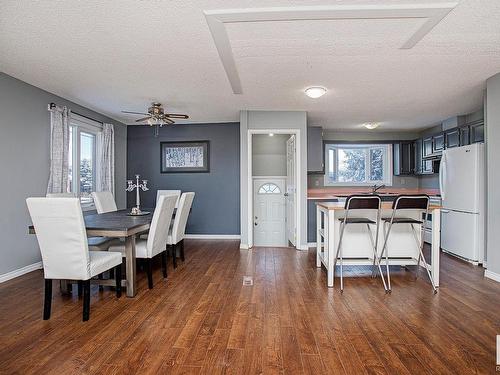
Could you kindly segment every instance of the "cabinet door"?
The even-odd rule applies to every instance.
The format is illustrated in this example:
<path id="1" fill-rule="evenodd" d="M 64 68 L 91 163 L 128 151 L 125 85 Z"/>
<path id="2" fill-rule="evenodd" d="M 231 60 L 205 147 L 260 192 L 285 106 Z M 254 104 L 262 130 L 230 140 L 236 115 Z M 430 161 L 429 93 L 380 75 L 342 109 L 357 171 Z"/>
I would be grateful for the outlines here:
<path id="1" fill-rule="evenodd" d="M 471 125 L 470 128 L 470 143 L 474 143 L 483 142 L 484 140 L 484 121 L 480 123 Z"/>
<path id="2" fill-rule="evenodd" d="M 445 146 L 445 138 L 444 133 L 443 133 L 433 136 L 433 154 L 439 154 L 444 150 Z"/>
<path id="3" fill-rule="evenodd" d="M 469 126 L 464 126 L 459 128 L 460 138 L 460 146 L 469 145 L 470 143 L 470 130 Z"/>
<path id="4" fill-rule="evenodd" d="M 452 128 L 454 129 L 450 129 L 445 132 L 445 144 L 446 148 L 451 148 L 460 146 L 460 133 L 459 128 Z"/>
<path id="5" fill-rule="evenodd" d="M 307 168 L 308 172 L 313 173 L 320 173 L 324 172 L 324 158 L 323 160 L 324 151 L 322 135 L 322 127 L 308 127 L 307 132 L 307 143 L 308 147 L 307 154 Z"/>
<path id="6" fill-rule="evenodd" d="M 406 142 L 400 142 L 393 145 L 394 149 L 394 175 L 408 175 L 413 174 L 414 168 L 414 157 L 413 142 L 408 141 Z"/>
<path id="7" fill-rule="evenodd" d="M 414 158 L 415 162 L 414 173 L 418 175 L 418 174 L 422 174 L 423 169 L 422 162 L 423 143 L 421 139 L 414 141 Z"/>
<path id="8" fill-rule="evenodd" d="M 424 160 L 422 166 L 422 174 L 430 174 L 434 173 L 433 166 L 433 160 Z"/>
<path id="9" fill-rule="evenodd" d="M 432 137 L 428 137 L 423 139 L 423 156 L 424 158 L 430 156 L 432 156 L 433 152 L 433 146 Z"/>

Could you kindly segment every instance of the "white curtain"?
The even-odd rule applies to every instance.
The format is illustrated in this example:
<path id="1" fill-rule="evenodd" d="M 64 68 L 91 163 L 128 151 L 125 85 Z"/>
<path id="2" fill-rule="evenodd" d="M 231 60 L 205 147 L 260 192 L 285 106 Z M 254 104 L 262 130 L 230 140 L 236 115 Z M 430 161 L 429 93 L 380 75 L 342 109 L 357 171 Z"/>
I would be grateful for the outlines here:
<path id="1" fill-rule="evenodd" d="M 54 106 L 50 110 L 51 135 L 50 142 L 50 169 L 49 180 L 47 189 L 47 193 L 64 193 L 68 192 L 68 179 L 69 169 L 68 165 L 69 159 L 69 124 L 71 111 L 65 107 L 62 108 Z"/>
<path id="2" fill-rule="evenodd" d="M 114 195 L 114 182 L 115 178 L 114 173 L 114 128 L 112 124 L 103 123 L 103 131 L 99 133 L 97 137 L 97 151 L 96 164 L 97 168 L 96 173 L 96 191 L 111 191 Z"/>

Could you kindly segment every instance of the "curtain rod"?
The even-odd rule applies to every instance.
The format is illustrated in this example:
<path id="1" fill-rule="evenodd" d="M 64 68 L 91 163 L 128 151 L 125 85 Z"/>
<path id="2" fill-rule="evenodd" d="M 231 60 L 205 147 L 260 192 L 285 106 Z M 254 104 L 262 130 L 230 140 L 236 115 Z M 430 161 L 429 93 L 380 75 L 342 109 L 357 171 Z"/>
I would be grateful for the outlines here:
<path id="1" fill-rule="evenodd" d="M 77 113 L 78 112 L 70 111 L 73 113 L 77 115 L 88 119 L 92 121 L 99 122 L 97 123 L 103 124 L 103 122 L 101 121 L 96 120 L 88 116 Z M 48 105 L 48 109 L 51 110 L 56 108 L 58 106 L 54 103 L 52 102 Z"/>

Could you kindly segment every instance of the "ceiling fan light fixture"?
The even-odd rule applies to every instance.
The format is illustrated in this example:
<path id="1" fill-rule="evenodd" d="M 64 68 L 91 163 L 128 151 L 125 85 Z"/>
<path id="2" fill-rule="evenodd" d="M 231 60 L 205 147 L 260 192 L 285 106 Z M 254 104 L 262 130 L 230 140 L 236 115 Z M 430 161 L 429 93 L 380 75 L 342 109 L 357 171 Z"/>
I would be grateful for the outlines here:
<path id="1" fill-rule="evenodd" d="M 305 89 L 305 94 L 309 97 L 315 99 L 320 97 L 327 93 L 327 89 L 326 88 L 319 86 L 312 86 L 314 87 L 309 87 Z"/>
<path id="2" fill-rule="evenodd" d="M 376 122 L 372 122 L 368 123 L 364 123 L 363 126 L 368 129 L 371 130 L 373 130 L 379 127 L 380 125 L 380 123 Z"/>

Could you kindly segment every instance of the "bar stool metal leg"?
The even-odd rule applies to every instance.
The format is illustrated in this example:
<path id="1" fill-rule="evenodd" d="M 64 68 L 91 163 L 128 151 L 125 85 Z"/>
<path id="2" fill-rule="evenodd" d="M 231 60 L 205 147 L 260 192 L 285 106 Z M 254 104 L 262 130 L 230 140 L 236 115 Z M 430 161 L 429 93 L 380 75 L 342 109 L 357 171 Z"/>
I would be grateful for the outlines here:
<path id="1" fill-rule="evenodd" d="M 388 293 L 392 293 L 391 292 L 390 273 L 389 268 L 388 252 L 387 247 L 387 243 L 390 232 L 392 227 L 393 219 L 391 217 L 391 221 L 387 230 L 384 222 L 384 242 L 381 254 L 379 260 L 385 255 L 386 264 L 387 282 L 388 289 L 387 290 Z"/>
<path id="2" fill-rule="evenodd" d="M 435 295 L 437 292 L 437 290 L 435 286 L 433 278 L 428 266 L 427 262 L 423 253 L 423 243 L 424 245 L 423 237 L 421 241 L 418 241 L 418 237 L 415 229 L 412 223 L 411 227 L 417 243 L 419 250 L 419 260 L 417 266 L 417 272 L 418 274 L 418 269 L 420 266 L 420 261 L 421 257 L 424 263 L 424 266 L 426 270 L 433 289 Z"/>
<path id="3" fill-rule="evenodd" d="M 372 276 L 374 275 L 375 269 L 375 264 L 377 265 L 383 282 L 384 289 L 387 293 L 387 287 L 380 264 L 378 260 L 378 258 L 376 242 L 374 242 L 373 236 L 371 232 L 370 226 L 371 225 L 367 224 L 367 228 L 372 245 L 373 249 L 374 257 L 374 265 L 372 271 Z M 378 224 L 377 226 L 377 232 L 378 230 Z M 376 239 L 377 241 L 378 239 L 378 235 Z"/>
<path id="4" fill-rule="evenodd" d="M 343 237 L 346 224 L 346 219 L 345 221 L 341 223 L 341 228 L 340 232 L 339 241 L 336 253 L 333 267 L 335 267 L 340 254 L 342 242 Z M 343 276 L 342 261 L 341 259 L 340 266 L 340 277 L 341 289 L 341 293 L 343 290 Z"/>

